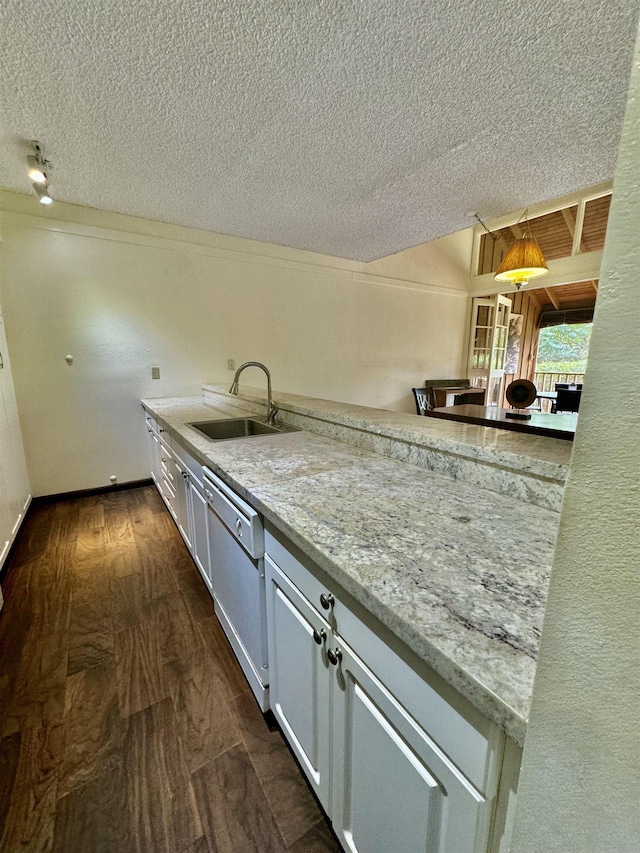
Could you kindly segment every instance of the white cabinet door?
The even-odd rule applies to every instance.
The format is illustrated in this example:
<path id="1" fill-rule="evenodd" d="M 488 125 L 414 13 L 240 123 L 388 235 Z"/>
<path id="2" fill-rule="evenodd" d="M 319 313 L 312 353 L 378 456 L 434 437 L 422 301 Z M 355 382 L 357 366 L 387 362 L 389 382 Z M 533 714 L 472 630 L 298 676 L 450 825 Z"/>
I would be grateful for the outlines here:
<path id="1" fill-rule="evenodd" d="M 451 763 L 413 719 L 347 645 L 336 637 L 333 644 L 340 649 L 338 664 L 332 667 L 333 683 L 333 787 L 331 813 L 334 830 L 346 850 L 356 853 L 388 853 L 395 850 L 404 853 L 469 853 L 483 848 L 477 836 L 485 818 L 484 799 Z"/>
<path id="2" fill-rule="evenodd" d="M 326 644 L 331 640 L 331 632 L 328 624 L 266 555 L 267 608 L 269 633 L 269 667 L 271 707 L 319 800 L 325 808 L 329 810 L 330 732 L 330 696 L 332 672 L 326 656 Z"/>
<path id="3" fill-rule="evenodd" d="M 176 514 L 176 522 L 179 530 L 189 550 L 192 551 L 190 524 L 188 470 L 179 459 L 173 457 L 172 462 L 174 474 L 174 484 L 176 496 L 175 504 Z"/>
<path id="4" fill-rule="evenodd" d="M 191 476 L 188 478 L 189 500 L 191 515 L 191 550 L 192 556 L 205 582 L 210 590 L 212 586 L 212 577 L 207 515 L 208 511 L 208 506 L 201 486 L 195 478 Z"/>
<path id="5" fill-rule="evenodd" d="M 173 454 L 168 444 L 160 437 L 159 442 L 160 464 L 160 478 L 158 486 L 161 494 L 174 520 L 177 519 L 176 505 L 177 507 L 175 484 L 177 471 L 175 467 Z"/>
<path id="6" fill-rule="evenodd" d="M 155 431 L 152 426 L 147 423 L 148 437 L 149 462 L 151 475 L 157 487 L 160 489 L 161 468 L 160 457 L 160 440 L 158 435 Z"/>

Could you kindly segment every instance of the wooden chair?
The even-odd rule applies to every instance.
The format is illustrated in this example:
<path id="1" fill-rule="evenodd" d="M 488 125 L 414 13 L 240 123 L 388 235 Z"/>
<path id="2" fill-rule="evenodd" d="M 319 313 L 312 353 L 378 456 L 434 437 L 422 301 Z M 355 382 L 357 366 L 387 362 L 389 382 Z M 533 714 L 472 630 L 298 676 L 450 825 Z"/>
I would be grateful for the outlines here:
<path id="1" fill-rule="evenodd" d="M 428 410 L 434 408 L 429 398 L 426 388 L 411 388 L 415 399 L 417 414 L 426 416 Z"/>

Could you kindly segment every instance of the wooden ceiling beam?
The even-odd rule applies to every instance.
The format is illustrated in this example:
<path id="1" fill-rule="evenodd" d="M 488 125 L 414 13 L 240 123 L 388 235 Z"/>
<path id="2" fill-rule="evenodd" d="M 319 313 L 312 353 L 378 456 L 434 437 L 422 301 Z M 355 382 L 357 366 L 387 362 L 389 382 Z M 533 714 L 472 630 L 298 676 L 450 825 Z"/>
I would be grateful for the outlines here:
<path id="1" fill-rule="evenodd" d="M 546 294 L 556 310 L 560 310 L 560 303 L 557 297 L 552 293 L 552 288 L 548 288 L 544 288 Z"/>
<path id="2" fill-rule="evenodd" d="M 575 230 L 576 224 L 574 220 L 570 208 L 565 208 L 560 211 L 570 233 L 572 240 L 575 240 Z M 582 239 L 580 239 L 579 249 L 581 253 L 587 250 Z"/>
<path id="3" fill-rule="evenodd" d="M 537 308 L 540 311 L 542 307 L 540 300 L 538 298 L 538 293 L 533 291 L 526 291 L 522 292 L 525 293 Z"/>

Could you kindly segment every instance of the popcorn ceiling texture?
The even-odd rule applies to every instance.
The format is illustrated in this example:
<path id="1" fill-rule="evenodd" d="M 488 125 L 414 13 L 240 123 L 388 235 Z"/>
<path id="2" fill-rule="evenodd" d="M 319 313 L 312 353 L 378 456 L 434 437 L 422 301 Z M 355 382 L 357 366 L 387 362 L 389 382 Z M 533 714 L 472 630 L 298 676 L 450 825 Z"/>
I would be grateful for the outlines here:
<path id="1" fill-rule="evenodd" d="M 51 195 L 62 200 L 360 260 L 380 257 L 473 225 L 468 210 L 489 218 L 612 178 L 632 55 L 639 0 L 597 0 L 452 3 L 448 0 L 334 0 L 327 2 L 244 0 L 114 0 L 110 2 L 23 0 L 0 6 L 0 49 L 2 66 L 0 186 L 27 193 L 24 140 L 39 138 L 54 164 Z"/>

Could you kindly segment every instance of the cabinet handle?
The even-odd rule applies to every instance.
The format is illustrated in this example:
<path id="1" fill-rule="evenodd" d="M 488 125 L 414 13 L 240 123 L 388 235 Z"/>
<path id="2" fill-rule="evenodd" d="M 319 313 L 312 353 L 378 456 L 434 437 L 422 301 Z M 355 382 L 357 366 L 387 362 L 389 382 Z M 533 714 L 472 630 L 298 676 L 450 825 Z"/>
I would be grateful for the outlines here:
<path id="1" fill-rule="evenodd" d="M 313 631 L 313 638 L 316 643 L 320 646 L 326 639 L 326 631 L 322 628 L 319 633 L 315 628 Z"/>
<path id="2" fill-rule="evenodd" d="M 329 593 L 329 595 L 321 594 L 320 598 L 320 602 L 323 609 L 328 610 L 334 605 L 335 601 L 333 594 Z"/>
<path id="3" fill-rule="evenodd" d="M 335 666 L 341 661 L 343 656 L 341 651 L 339 647 L 336 647 L 335 652 L 330 649 L 327 653 L 327 656 L 331 664 Z"/>
<path id="4" fill-rule="evenodd" d="M 236 520 L 235 529 L 236 527 L 236 532 L 239 538 L 242 538 L 243 532 L 243 528 L 241 520 L 239 518 Z"/>

